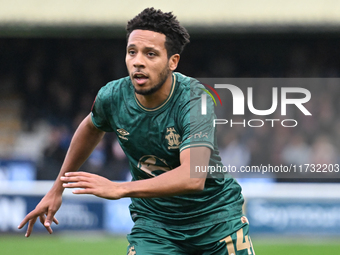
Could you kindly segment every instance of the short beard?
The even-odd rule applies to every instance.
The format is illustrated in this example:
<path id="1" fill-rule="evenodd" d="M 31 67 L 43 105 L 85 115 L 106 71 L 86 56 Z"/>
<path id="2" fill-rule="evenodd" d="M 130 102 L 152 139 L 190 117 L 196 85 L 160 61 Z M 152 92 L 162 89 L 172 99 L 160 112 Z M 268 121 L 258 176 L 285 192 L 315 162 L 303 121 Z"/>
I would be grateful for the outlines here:
<path id="1" fill-rule="evenodd" d="M 170 69 L 167 67 L 165 68 L 164 68 L 162 72 L 159 74 L 159 78 L 160 82 L 151 88 L 147 90 L 142 90 L 144 89 L 137 90 L 134 86 L 135 93 L 142 95 L 150 95 L 154 93 L 160 89 L 164 84 L 168 77 L 170 73 Z"/>

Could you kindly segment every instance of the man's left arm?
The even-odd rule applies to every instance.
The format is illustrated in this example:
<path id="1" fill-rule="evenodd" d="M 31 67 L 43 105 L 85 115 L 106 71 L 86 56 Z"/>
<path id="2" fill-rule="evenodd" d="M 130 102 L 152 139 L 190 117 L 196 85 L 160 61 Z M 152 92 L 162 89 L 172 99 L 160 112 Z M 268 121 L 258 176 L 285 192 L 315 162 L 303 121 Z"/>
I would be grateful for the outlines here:
<path id="1" fill-rule="evenodd" d="M 148 179 L 121 183 L 113 182 L 103 177 L 93 174 L 82 172 L 71 172 L 60 179 L 64 182 L 64 188 L 80 188 L 73 191 L 74 194 L 91 194 L 108 199 L 119 199 L 125 197 L 147 198 L 172 196 L 191 193 L 201 191 L 204 189 L 206 177 L 207 174 L 202 172 L 199 173 L 195 172 L 197 166 L 208 166 L 210 157 L 211 150 L 207 147 L 193 147 L 183 150 L 180 154 L 180 166 L 174 169 L 152 178 Z"/>

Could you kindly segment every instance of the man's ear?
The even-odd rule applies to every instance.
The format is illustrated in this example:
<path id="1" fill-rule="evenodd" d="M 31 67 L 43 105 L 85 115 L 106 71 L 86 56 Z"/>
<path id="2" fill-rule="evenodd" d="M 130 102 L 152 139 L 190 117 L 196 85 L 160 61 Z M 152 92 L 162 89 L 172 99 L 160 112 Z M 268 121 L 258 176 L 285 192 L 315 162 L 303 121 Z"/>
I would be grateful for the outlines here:
<path id="1" fill-rule="evenodd" d="M 169 60 L 169 68 L 172 72 L 173 71 L 177 68 L 180 58 L 180 55 L 179 54 L 175 54 L 171 56 Z"/>

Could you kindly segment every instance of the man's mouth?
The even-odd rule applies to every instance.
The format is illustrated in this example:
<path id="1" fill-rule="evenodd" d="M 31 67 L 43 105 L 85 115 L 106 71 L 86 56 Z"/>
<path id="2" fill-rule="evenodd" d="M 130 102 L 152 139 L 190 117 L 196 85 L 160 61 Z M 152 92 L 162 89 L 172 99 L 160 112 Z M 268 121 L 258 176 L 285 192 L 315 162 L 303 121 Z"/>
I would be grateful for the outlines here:
<path id="1" fill-rule="evenodd" d="M 145 74 L 141 73 L 135 73 L 133 76 L 134 80 L 136 81 L 138 85 L 142 85 L 147 82 L 148 78 Z"/>

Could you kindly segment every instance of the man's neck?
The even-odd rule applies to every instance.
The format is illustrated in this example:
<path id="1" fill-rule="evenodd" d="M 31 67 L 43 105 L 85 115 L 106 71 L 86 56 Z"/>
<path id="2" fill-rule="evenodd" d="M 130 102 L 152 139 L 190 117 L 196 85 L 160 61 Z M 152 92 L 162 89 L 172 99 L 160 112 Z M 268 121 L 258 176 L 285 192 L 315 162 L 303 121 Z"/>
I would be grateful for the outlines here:
<path id="1" fill-rule="evenodd" d="M 150 95 L 143 95 L 135 93 L 137 99 L 142 106 L 146 108 L 155 108 L 159 106 L 165 102 L 169 95 L 172 87 L 173 78 L 171 73 L 161 88 L 154 93 Z"/>

